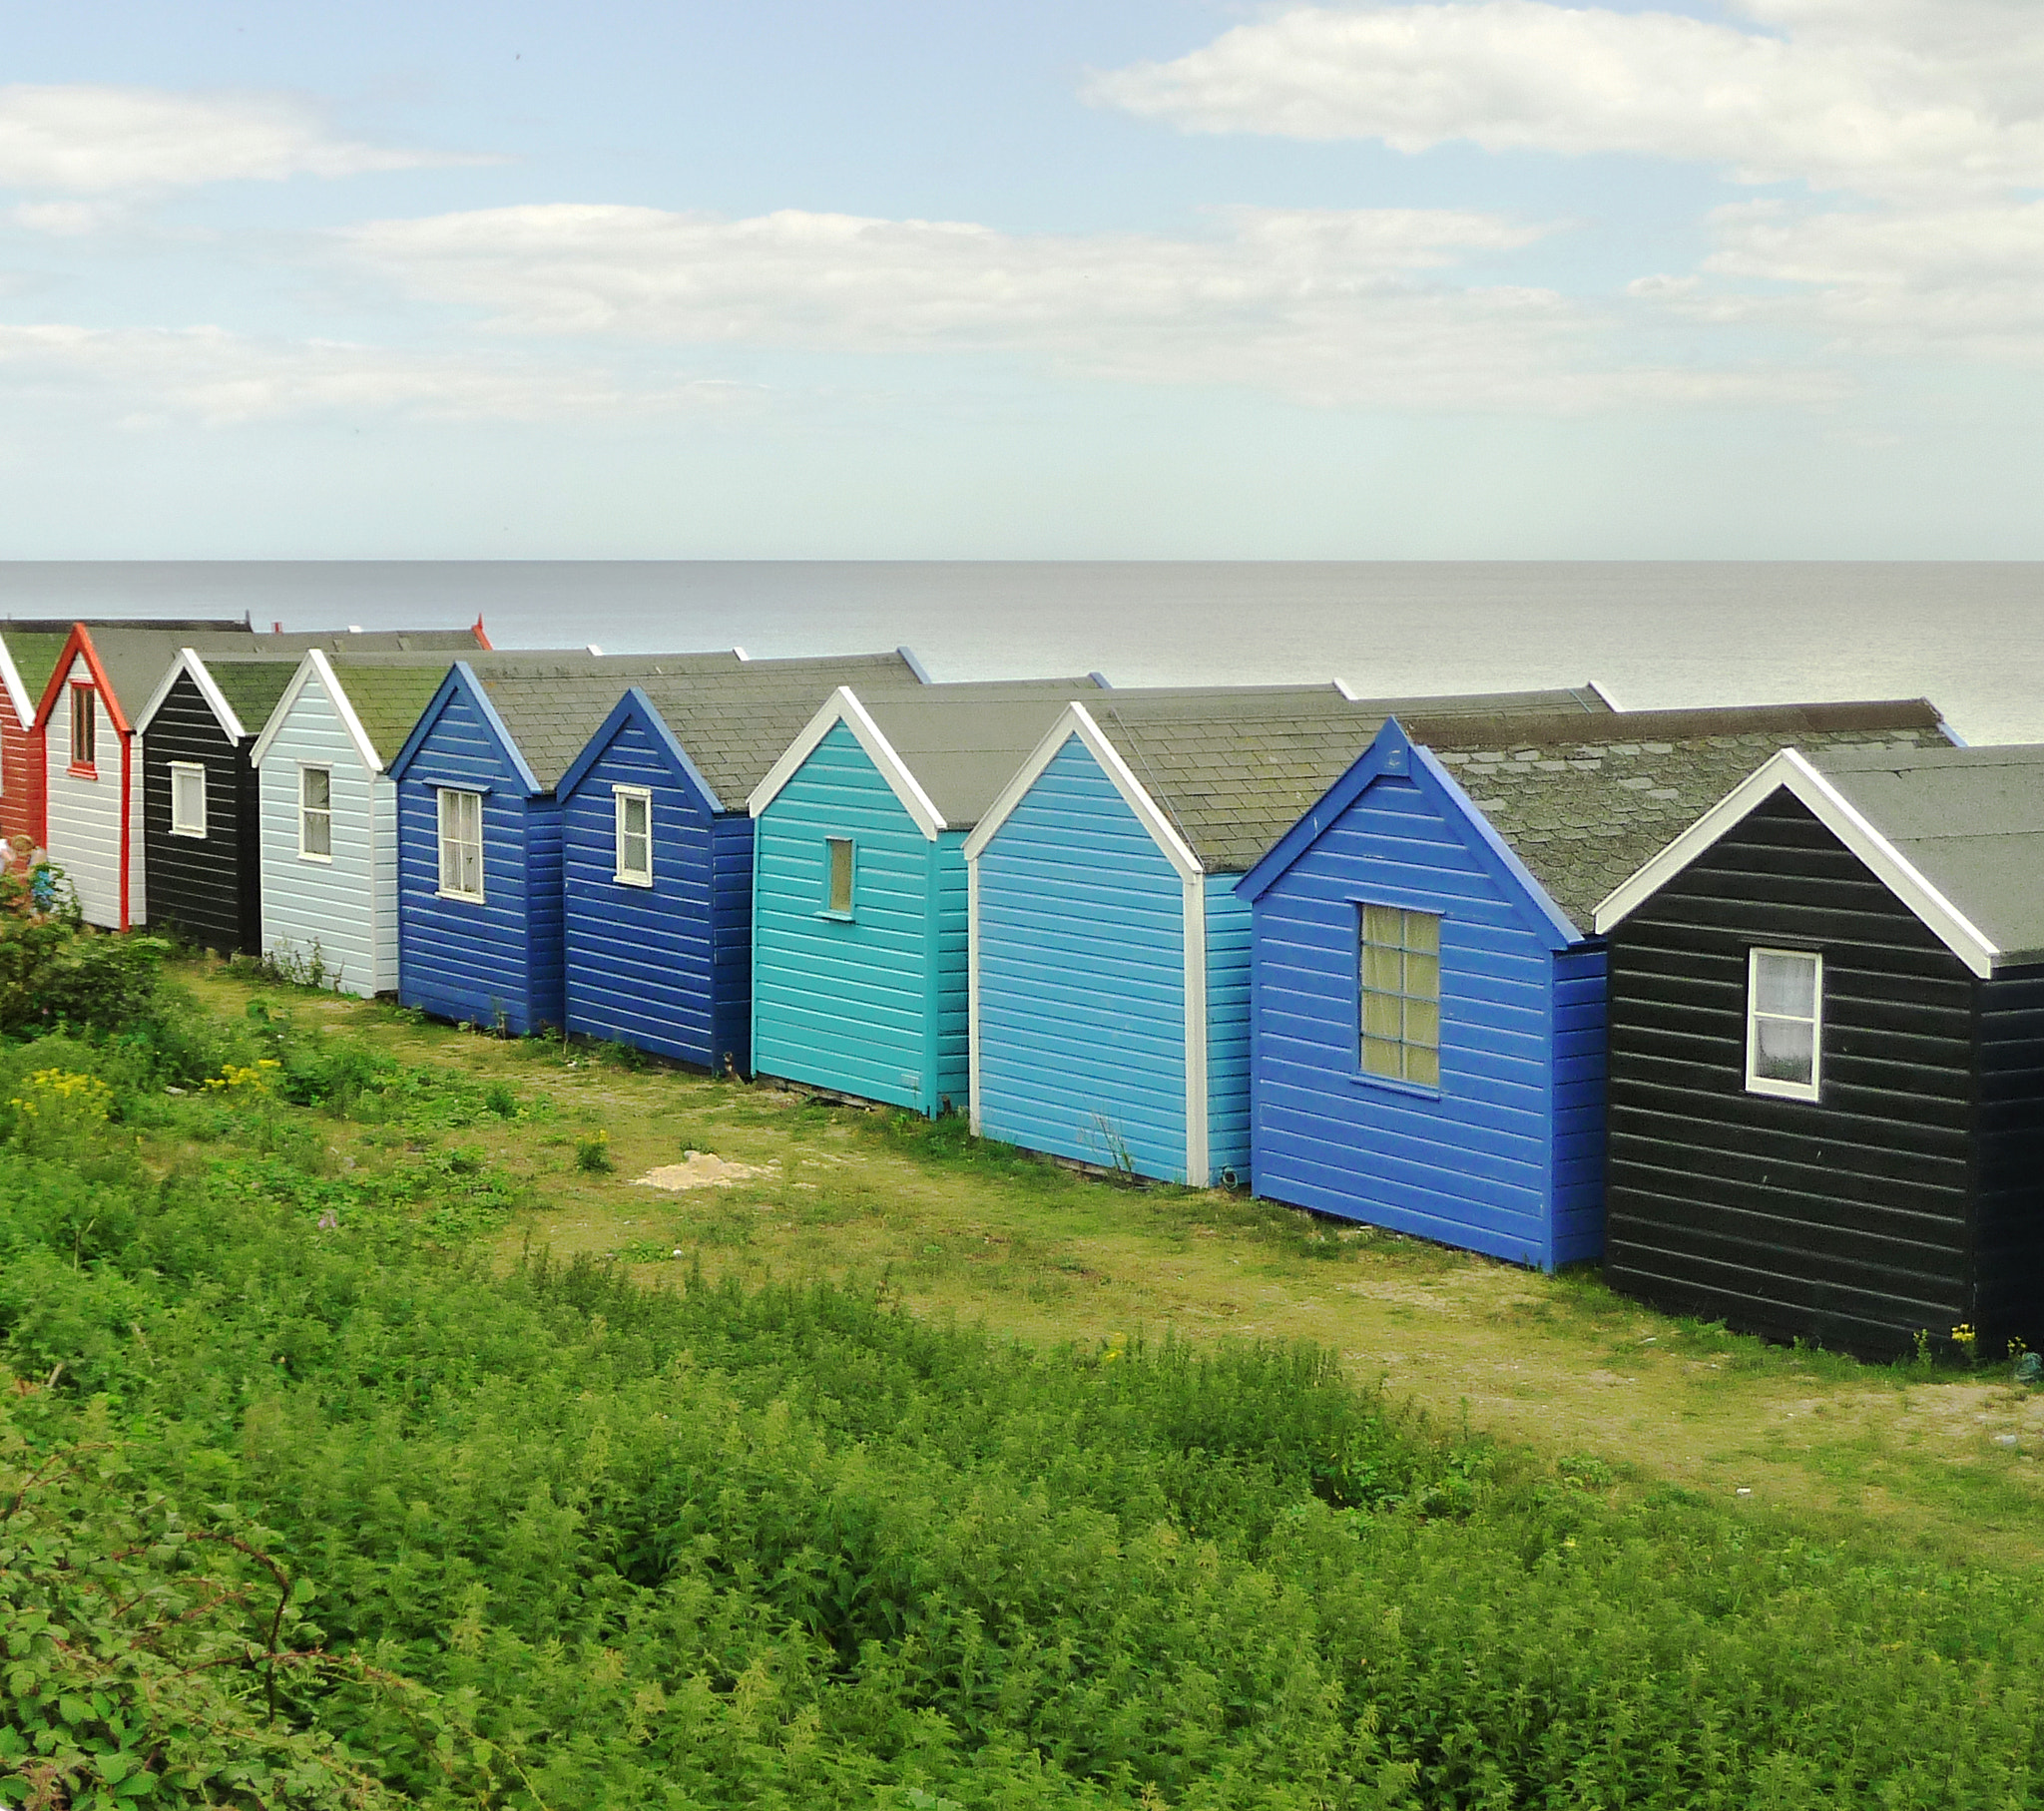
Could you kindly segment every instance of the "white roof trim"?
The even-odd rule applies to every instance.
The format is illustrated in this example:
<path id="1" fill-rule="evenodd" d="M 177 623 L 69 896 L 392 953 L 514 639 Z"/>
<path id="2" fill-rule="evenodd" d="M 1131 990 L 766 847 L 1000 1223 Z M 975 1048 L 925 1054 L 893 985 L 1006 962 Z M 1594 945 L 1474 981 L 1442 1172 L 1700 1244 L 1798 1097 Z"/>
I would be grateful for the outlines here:
<path id="1" fill-rule="evenodd" d="M 1989 977 L 1999 951 L 1797 748 L 1784 748 L 1605 899 L 1595 910 L 1595 929 L 1600 935 L 1608 932 L 1733 829 L 1778 790 L 1788 790 L 1978 977 Z"/>
<path id="2" fill-rule="evenodd" d="M 975 861 L 1068 740 L 1076 734 L 1183 880 L 1192 880 L 1205 874 L 1203 865 L 1083 704 L 1074 700 L 967 837 L 963 851 L 968 862 Z"/>
<path id="3" fill-rule="evenodd" d="M 1587 688 L 1600 697 L 1613 713 L 1621 713 L 1624 709 L 1608 687 L 1592 677 L 1587 681 Z"/>
<path id="4" fill-rule="evenodd" d="M 865 707 L 847 686 L 837 687 L 747 800 L 750 814 L 757 818 L 793 777 L 832 728 L 842 721 L 851 731 L 925 837 L 933 842 L 948 825 Z"/>
<path id="5" fill-rule="evenodd" d="M 35 705 L 28 697 L 24 682 L 4 639 L 0 637 L 0 682 L 5 688 L 17 719 L 24 729 L 31 727 L 35 719 Z"/>
<path id="6" fill-rule="evenodd" d="M 366 770 L 377 775 L 384 768 L 326 655 L 317 649 L 306 653 L 251 751 L 251 764 L 258 768 L 311 679 L 317 678 Z"/>
<path id="7" fill-rule="evenodd" d="M 135 733 L 144 733 L 167 698 L 181 673 L 189 673 L 205 700 L 231 741 L 239 742 L 249 733 L 219 687 L 198 653 L 186 647 L 179 654 L 134 721 Z"/>

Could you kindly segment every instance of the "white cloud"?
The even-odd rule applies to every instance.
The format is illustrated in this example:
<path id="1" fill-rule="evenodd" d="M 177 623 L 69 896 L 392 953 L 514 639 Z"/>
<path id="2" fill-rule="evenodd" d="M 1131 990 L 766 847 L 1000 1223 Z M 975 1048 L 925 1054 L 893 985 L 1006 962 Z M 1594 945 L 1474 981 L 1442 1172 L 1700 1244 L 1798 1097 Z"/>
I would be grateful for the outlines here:
<path id="1" fill-rule="evenodd" d="M 19 402 L 54 395 L 74 404 L 81 393 L 99 398 L 110 417 L 134 424 L 181 418 L 217 427 L 304 416 L 401 415 L 424 420 L 555 421 L 656 415 L 682 409 L 724 406 L 741 398 L 741 386 L 715 382 L 628 382 L 607 371 L 504 358 L 436 357 L 343 342 L 262 340 L 208 327 L 180 329 L 96 329 L 61 323 L 0 325 L 0 394 Z"/>
<path id="2" fill-rule="evenodd" d="M 785 212 L 739 221 L 633 207 L 537 206 L 374 224 L 340 235 L 347 254 L 393 278 L 415 296 L 479 308 L 497 331 L 877 352 L 937 348 L 1023 352 L 1090 376 L 1182 385 L 1251 385 L 1318 404 L 1576 409 L 1650 398 L 1748 394 L 1766 378 L 1623 363 L 1599 339 L 1608 323 L 1548 290 L 1448 278 L 1451 265 L 1523 249 L 1547 229 L 1473 212 L 1229 210 L 1214 236 L 1007 234 L 980 225 Z"/>
<path id="3" fill-rule="evenodd" d="M 0 86 L 0 188 L 75 195 L 146 194 L 224 181 L 277 181 L 300 175 L 332 178 L 478 159 L 369 145 L 333 136 L 316 107 L 295 96 L 246 93 L 200 94 L 98 85 L 34 86 Z"/>
<path id="4" fill-rule="evenodd" d="M 1091 99 L 1194 131 L 1260 133 L 1306 139 L 1376 139 L 1407 153 L 1459 140 L 1493 151 L 1636 154 L 1703 163 L 1752 183 L 1800 178 L 1814 186 L 1878 195 L 2044 182 L 2044 9 L 2031 0 L 1747 0 L 1741 9 L 1760 30 L 1668 13 L 1566 7 L 1539 0 L 1470 0 L 1470 4 L 1379 4 L 1342 9 L 1300 8 L 1234 29 L 1186 56 L 1094 75 Z"/>

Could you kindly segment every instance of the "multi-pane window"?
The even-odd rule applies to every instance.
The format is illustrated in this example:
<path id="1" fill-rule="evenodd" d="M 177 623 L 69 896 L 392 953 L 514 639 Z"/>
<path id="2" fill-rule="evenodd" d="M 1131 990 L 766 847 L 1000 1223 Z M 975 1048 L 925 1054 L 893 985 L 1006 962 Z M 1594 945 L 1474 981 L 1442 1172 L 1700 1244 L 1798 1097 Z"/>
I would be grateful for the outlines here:
<path id="1" fill-rule="evenodd" d="M 299 768 L 299 853 L 301 858 L 323 861 L 332 859 L 331 769 L 324 766 L 307 765 Z"/>
<path id="2" fill-rule="evenodd" d="M 826 838 L 827 861 L 826 910 L 833 915 L 850 916 L 853 908 L 854 846 L 851 838 Z"/>
<path id="3" fill-rule="evenodd" d="M 651 829 L 652 798 L 647 788 L 618 786 L 614 789 L 616 852 L 615 879 L 622 884 L 648 886 L 653 885 Z"/>
<path id="4" fill-rule="evenodd" d="M 482 796 L 477 792 L 441 787 L 438 791 L 439 869 L 439 890 L 443 895 L 480 902 L 484 897 L 482 826 Z"/>
<path id="5" fill-rule="evenodd" d="M 1439 1085 L 1440 970 L 1438 915 L 1377 905 L 1363 906 L 1359 925 L 1360 1065 L 1364 1074 L 1433 1088 Z"/>
<path id="6" fill-rule="evenodd" d="M 73 684 L 71 688 L 70 739 L 70 764 L 74 769 L 93 770 L 95 763 L 96 723 L 96 689 L 90 684 Z"/>
<path id="7" fill-rule="evenodd" d="M 171 832 L 181 837 L 204 838 L 207 833 L 207 776 L 205 767 L 199 763 L 171 762 L 170 768 L 172 819 Z"/>
<path id="8" fill-rule="evenodd" d="M 1821 1041 L 1822 962 L 1817 952 L 1757 949 L 1750 950 L 1747 1059 L 1747 1085 L 1749 1092 L 1811 1101 L 1818 1099 Z"/>

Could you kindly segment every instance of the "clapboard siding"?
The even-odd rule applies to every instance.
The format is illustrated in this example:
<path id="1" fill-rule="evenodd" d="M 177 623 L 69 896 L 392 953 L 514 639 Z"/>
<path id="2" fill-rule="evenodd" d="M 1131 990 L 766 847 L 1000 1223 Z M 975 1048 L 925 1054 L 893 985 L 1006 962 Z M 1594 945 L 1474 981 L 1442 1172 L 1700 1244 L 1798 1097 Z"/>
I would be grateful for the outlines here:
<path id="1" fill-rule="evenodd" d="M 1550 933 L 1473 847 L 1458 794 L 1427 776 L 1385 771 L 1370 779 L 1257 892 L 1254 911 L 1255 1188 L 1273 1198 L 1441 1240 L 1519 1262 L 1549 1266 L 1596 1250 L 1597 1166 L 1586 1149 L 1597 1111 L 1597 956 L 1584 950 L 1557 960 Z M 1368 1078 L 1359 1065 L 1359 914 L 1368 902 L 1441 915 L 1440 1085 L 1436 1091 Z"/>
<path id="2" fill-rule="evenodd" d="M 1213 1179 L 1250 1184 L 1252 1167 L 1250 1078 L 1252 909 L 1236 891 L 1239 874 L 1210 874 L 1203 877 L 1206 960 L 1209 1168 Z"/>
<path id="3" fill-rule="evenodd" d="M 87 922 L 106 928 L 122 929 L 123 777 L 124 743 L 96 690 L 95 775 L 87 777 L 70 771 L 72 685 L 91 681 L 92 675 L 83 654 L 75 656 L 54 701 L 45 739 L 47 799 L 47 846 L 53 863 L 64 871 Z"/>
<path id="4" fill-rule="evenodd" d="M 255 775 L 247 760 L 248 738 L 231 739 L 189 671 L 179 674 L 141 735 L 144 863 L 150 878 L 151 923 L 174 927 L 197 944 L 228 954 L 261 952 L 260 853 L 256 836 Z M 206 772 L 206 835 L 198 837 L 173 833 L 172 763 L 198 764 Z"/>
<path id="5" fill-rule="evenodd" d="M 1058 751 L 979 854 L 976 942 L 979 994 L 979 1120 L 985 1136 L 1103 1166 L 1125 1162 L 1146 1177 L 1183 1181 L 1187 1169 L 1184 882 L 1077 734 Z"/>
<path id="6" fill-rule="evenodd" d="M 308 966 L 315 958 L 329 987 L 363 996 L 398 990 L 395 788 L 386 776 L 365 764 L 316 669 L 297 691 L 266 749 L 259 774 L 264 948 L 290 963 Z M 300 770 L 306 766 L 324 766 L 330 774 L 331 860 L 322 862 L 299 853 Z"/>
<path id="7" fill-rule="evenodd" d="M 713 1048 L 716 1066 L 721 1072 L 727 1064 L 741 1076 L 753 1071 L 751 1039 L 753 954 L 752 908 L 756 826 L 749 814 L 734 812 L 716 819 L 713 829 L 712 931 L 715 989 Z"/>
<path id="8" fill-rule="evenodd" d="M 1992 1352 L 2012 1334 L 2034 1347 L 2044 1346 L 2044 970 L 2028 969 L 1998 975 L 1978 988 L 1979 1081 L 1975 1132 L 1978 1142 L 1975 1203 L 1975 1254 L 1979 1277 L 1973 1319 Z"/>
<path id="9" fill-rule="evenodd" d="M 1969 1267 L 1975 981 L 1967 970 L 1802 804 L 1785 791 L 1763 805 L 1617 926 L 1610 949 L 1607 1273 L 1615 1285 L 1673 1311 L 1718 1317 L 1743 1330 L 1885 1352 L 1903 1350 L 1919 1327 L 1941 1332 L 1974 1314 Z M 1755 1096 L 1744 1085 L 1748 951 L 1755 945 L 1820 948 L 1825 964 L 1819 1103 Z"/>
<path id="10" fill-rule="evenodd" d="M 563 1022 L 560 814 L 551 793 L 528 797 L 520 776 L 459 676 L 451 679 L 397 781 L 400 993 L 404 1003 L 447 1019 L 493 1026 L 521 1036 Z M 437 793 L 444 786 L 482 791 L 484 901 L 444 898 L 438 891 Z"/>
<path id="11" fill-rule="evenodd" d="M 44 782 L 42 743 L 32 724 L 17 713 L 8 688 L 0 684 L 0 839 L 27 833 L 41 843 L 43 827 L 42 797 Z M 29 702 L 31 717 L 35 707 L 34 697 Z"/>
<path id="12" fill-rule="evenodd" d="M 718 1060 L 713 912 L 715 827 L 707 801 L 677 775 L 670 755 L 644 721 L 633 715 L 612 728 L 597 757 L 561 803 L 567 1027 L 575 1033 L 623 1043 L 676 1060 L 711 1068 Z M 651 794 L 652 886 L 618 881 L 615 786 L 646 787 Z"/>
<path id="13" fill-rule="evenodd" d="M 756 820 L 752 1055 L 757 1072 L 926 1113 L 937 1112 L 938 1092 L 934 917 L 940 860 L 962 861 L 955 838 L 944 847 L 924 837 L 845 724 L 832 727 Z M 854 844 L 854 906 L 848 920 L 827 916 L 827 837 L 849 836 Z"/>

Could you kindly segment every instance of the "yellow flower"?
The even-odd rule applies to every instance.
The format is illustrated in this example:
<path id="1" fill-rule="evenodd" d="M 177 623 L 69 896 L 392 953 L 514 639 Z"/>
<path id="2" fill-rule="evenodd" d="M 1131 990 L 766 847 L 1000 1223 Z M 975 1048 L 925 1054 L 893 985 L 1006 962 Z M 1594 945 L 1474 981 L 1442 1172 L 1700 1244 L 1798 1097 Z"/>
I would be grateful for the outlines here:
<path id="1" fill-rule="evenodd" d="M 1977 1337 L 1975 1329 L 1969 1324 L 1962 1324 L 1952 1328 L 1951 1337 L 1955 1344 L 1965 1347 L 1972 1347 Z"/>

